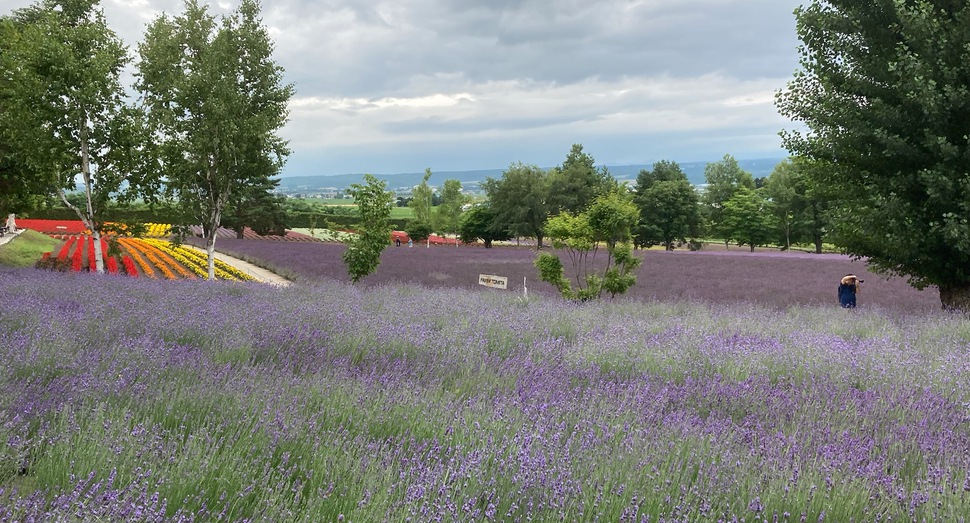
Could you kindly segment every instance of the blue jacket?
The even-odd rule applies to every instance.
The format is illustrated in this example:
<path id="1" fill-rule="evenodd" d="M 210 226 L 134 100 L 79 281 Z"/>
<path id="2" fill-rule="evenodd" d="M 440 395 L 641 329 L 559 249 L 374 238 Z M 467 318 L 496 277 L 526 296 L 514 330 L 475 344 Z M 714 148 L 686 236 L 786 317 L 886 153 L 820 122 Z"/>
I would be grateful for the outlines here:
<path id="1" fill-rule="evenodd" d="M 838 297 L 841 307 L 846 308 L 856 308 L 856 288 L 855 284 L 840 284 L 838 288 Z"/>

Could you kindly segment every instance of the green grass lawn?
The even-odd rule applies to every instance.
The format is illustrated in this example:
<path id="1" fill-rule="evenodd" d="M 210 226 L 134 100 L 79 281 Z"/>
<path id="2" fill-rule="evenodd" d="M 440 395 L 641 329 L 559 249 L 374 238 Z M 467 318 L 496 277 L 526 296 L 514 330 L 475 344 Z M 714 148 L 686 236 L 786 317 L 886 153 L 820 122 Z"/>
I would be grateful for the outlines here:
<path id="1" fill-rule="evenodd" d="M 61 241 L 32 230 L 25 230 L 15 238 L 0 247 L 0 265 L 18 267 L 26 267 L 33 266 L 45 252 L 49 252 L 60 245 Z"/>

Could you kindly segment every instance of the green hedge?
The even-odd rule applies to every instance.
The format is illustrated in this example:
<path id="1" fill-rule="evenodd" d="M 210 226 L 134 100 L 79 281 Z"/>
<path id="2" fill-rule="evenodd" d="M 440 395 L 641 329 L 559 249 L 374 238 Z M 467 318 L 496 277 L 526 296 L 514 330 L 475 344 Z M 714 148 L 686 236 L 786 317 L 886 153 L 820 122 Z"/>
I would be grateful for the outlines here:
<path id="1" fill-rule="evenodd" d="M 178 221 L 178 213 L 171 209 L 126 209 L 110 211 L 107 215 L 109 221 L 119 221 L 149 223 L 173 223 Z M 24 218 L 62 220 L 79 220 L 78 216 L 73 210 L 66 208 L 51 208 L 32 211 L 21 216 Z"/>
<path id="2" fill-rule="evenodd" d="M 359 222 L 359 218 L 354 215 L 344 215 L 320 214 L 316 216 L 315 228 L 353 229 L 355 225 Z M 303 213 L 288 213 L 286 223 L 288 228 L 310 228 L 310 215 Z M 389 219 L 390 223 L 395 230 L 403 230 L 406 226 L 408 219 Z"/>
<path id="3" fill-rule="evenodd" d="M 112 221 L 123 221 L 147 223 L 176 223 L 179 218 L 178 213 L 170 209 L 130 209 L 115 211 L 110 214 Z M 360 219 L 354 215 L 332 214 L 317 214 L 315 228 L 326 228 L 328 224 L 337 229 L 352 229 Z M 35 211 L 21 217 L 27 218 L 65 220 L 78 220 L 77 216 L 72 210 L 64 208 L 54 208 Z M 310 228 L 310 214 L 303 212 L 287 213 L 286 224 L 287 228 Z M 404 230 L 409 220 L 405 219 L 390 219 L 391 225 L 396 230 Z"/>

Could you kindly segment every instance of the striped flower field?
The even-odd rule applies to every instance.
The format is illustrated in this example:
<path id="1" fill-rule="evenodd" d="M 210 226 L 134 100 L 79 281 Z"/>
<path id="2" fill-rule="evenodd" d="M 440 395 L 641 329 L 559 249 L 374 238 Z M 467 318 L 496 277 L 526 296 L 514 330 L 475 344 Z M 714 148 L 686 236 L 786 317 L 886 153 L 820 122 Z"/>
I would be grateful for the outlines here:
<path id="1" fill-rule="evenodd" d="M 205 278 L 208 273 L 206 254 L 197 249 L 186 246 L 176 246 L 166 240 L 150 238 L 139 238 L 123 237 L 106 240 L 102 237 L 101 246 L 105 261 L 105 271 L 109 274 L 118 274 L 136 277 L 158 278 L 171 280 Z M 55 252 L 45 254 L 39 266 L 78 272 L 94 272 L 96 267 L 94 241 L 90 235 L 67 236 L 64 244 Z M 240 281 L 251 280 L 252 277 L 219 259 L 214 261 L 216 279 Z"/>
<path id="2" fill-rule="evenodd" d="M 417 285 L 354 286 L 334 281 L 307 282 L 292 287 L 97 277 L 83 273 L 3 269 L 0 280 L 0 521 L 279 521 L 410 522 L 443 521 L 695 522 L 702 521 L 790 522 L 965 521 L 970 511 L 970 321 L 940 312 L 912 315 L 812 306 L 787 307 L 649 300 L 573 305 L 549 296 L 434 289 Z"/>

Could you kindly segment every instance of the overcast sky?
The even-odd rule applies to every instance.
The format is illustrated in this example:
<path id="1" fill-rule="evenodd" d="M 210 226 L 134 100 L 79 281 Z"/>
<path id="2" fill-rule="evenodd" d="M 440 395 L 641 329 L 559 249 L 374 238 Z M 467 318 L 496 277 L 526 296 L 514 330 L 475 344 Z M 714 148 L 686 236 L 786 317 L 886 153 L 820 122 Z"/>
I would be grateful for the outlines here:
<path id="1" fill-rule="evenodd" d="M 728 153 L 739 159 L 785 157 L 777 132 L 795 126 L 778 114 L 772 99 L 798 68 L 794 10 L 802 2 L 798 0 L 263 0 L 263 19 L 276 42 L 275 57 L 297 92 L 290 104 L 290 121 L 281 132 L 293 151 L 281 175 L 414 172 L 503 168 L 517 161 L 547 167 L 561 164 L 573 143 L 581 143 L 600 165 L 649 164 L 659 160 L 716 161 Z M 101 0 L 108 23 L 134 50 L 148 23 L 162 12 L 180 14 L 183 4 L 177 0 Z M 238 0 L 211 2 L 211 13 L 224 14 L 238 5 Z M 27 0 L 0 0 L 0 14 L 34 3 Z"/>

